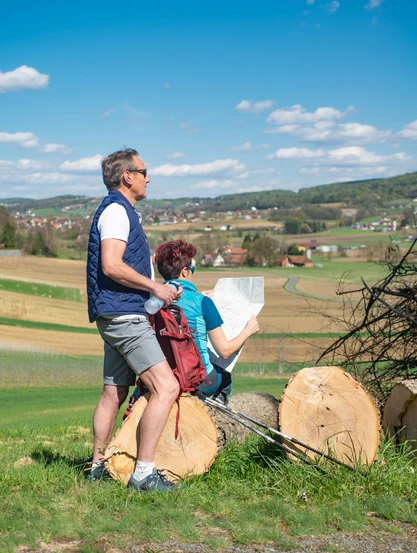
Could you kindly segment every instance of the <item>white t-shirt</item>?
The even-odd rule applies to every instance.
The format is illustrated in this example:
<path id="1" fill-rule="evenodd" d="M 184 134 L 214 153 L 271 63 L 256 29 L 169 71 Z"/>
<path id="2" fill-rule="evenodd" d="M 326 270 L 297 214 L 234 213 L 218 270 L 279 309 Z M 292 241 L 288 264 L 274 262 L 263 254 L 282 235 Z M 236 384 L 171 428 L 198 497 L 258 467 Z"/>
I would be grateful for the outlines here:
<path id="1" fill-rule="evenodd" d="M 130 222 L 125 208 L 120 204 L 113 202 L 106 208 L 104 210 L 100 216 L 98 222 L 98 228 L 100 235 L 100 240 L 112 238 L 121 240 L 127 243 L 130 230 Z M 141 217 L 139 213 L 137 213 L 140 223 L 141 221 Z"/>
<path id="2" fill-rule="evenodd" d="M 98 229 L 101 241 L 105 239 L 116 239 L 121 240 L 127 243 L 130 230 L 130 222 L 125 208 L 120 204 L 113 202 L 104 209 L 98 220 Z M 137 315 L 127 315 L 118 317 L 112 320 L 128 319 L 133 317 L 137 317 Z M 151 271 L 151 279 L 155 281 L 155 275 L 151 257 L 150 263 Z M 141 223 L 142 218 L 139 212 L 136 212 L 140 223 Z"/>

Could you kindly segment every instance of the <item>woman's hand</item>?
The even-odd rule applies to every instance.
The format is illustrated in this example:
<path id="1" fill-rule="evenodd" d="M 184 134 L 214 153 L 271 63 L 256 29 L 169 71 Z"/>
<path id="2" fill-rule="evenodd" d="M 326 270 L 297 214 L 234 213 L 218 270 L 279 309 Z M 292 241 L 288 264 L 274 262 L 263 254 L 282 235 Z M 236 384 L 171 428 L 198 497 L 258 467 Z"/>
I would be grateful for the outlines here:
<path id="1" fill-rule="evenodd" d="M 214 296 L 215 292 L 215 291 L 213 288 L 212 290 L 208 290 L 204 291 L 201 292 L 202 295 L 210 297 L 210 298 Z"/>
<path id="2" fill-rule="evenodd" d="M 258 333 L 260 329 L 258 321 L 255 315 L 252 315 L 252 316 L 247 323 L 245 327 L 246 332 L 247 330 L 248 336 Z"/>

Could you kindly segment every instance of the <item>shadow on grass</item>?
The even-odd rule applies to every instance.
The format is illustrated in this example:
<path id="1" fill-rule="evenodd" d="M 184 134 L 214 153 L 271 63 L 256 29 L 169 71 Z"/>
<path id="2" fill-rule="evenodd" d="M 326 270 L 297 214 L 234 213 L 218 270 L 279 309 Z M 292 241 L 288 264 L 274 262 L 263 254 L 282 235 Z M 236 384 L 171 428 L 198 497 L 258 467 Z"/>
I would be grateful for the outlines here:
<path id="1" fill-rule="evenodd" d="M 77 456 L 73 456 L 53 451 L 47 447 L 43 446 L 39 446 L 29 454 L 33 460 L 43 464 L 45 467 L 53 465 L 66 465 L 72 469 L 76 469 L 81 473 L 85 472 L 89 468 L 91 467 L 92 457 L 85 459 L 85 457 Z"/>

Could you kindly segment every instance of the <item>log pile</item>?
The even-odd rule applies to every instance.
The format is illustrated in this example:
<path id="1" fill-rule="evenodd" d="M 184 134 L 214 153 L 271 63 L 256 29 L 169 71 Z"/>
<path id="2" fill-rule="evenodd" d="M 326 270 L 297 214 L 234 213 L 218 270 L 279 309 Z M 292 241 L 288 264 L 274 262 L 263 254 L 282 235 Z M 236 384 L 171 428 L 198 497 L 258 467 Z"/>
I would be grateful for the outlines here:
<path id="1" fill-rule="evenodd" d="M 178 408 L 177 403 L 173 406 L 166 426 L 158 444 L 155 460 L 156 468 L 165 471 L 167 478 L 173 481 L 185 476 L 202 474 L 208 471 L 223 446 L 231 440 L 243 441 L 249 431 L 217 410 L 211 408 L 196 397 L 185 394 L 179 400 L 180 409 L 179 434 L 175 440 L 176 421 Z M 128 417 L 123 423 L 105 451 L 105 467 L 112 477 L 126 484 L 134 468 L 137 456 L 138 442 L 140 436 L 136 431 L 143 412 L 147 404 L 147 397 L 143 396 L 137 401 Z M 245 414 L 256 418 L 265 424 L 277 428 L 278 408 L 278 400 L 270 394 L 252 392 L 233 395 L 230 399 L 230 406 Z"/>
<path id="2" fill-rule="evenodd" d="M 331 456 L 348 465 L 371 464 L 375 459 L 380 441 L 380 427 L 379 412 L 373 400 L 353 377 L 338 367 L 326 367 L 304 368 L 291 378 L 284 391 L 280 402 L 270 394 L 253 392 L 231 395 L 229 405 L 232 409 L 259 421 L 270 428 L 278 429 L 288 436 Z M 223 412 L 213 408 L 193 395 L 185 394 L 179 399 L 180 415 L 177 440 L 175 436 L 178 405 L 174 404 L 167 423 L 156 450 L 155 465 L 157 469 L 164 470 L 168 479 L 175 481 L 185 476 L 202 474 L 208 471 L 223 446 L 232 440 L 240 442 L 251 432 Z M 140 420 L 148 400 L 146 395 L 137 401 L 128 417 L 123 423 L 105 451 L 105 467 L 112 477 L 126 484 L 135 466 L 140 435 L 137 431 Z M 410 410 L 389 419 L 392 427 L 396 429 L 398 424 L 404 422 L 407 413 L 417 413 L 417 386 L 412 391 L 401 392 L 406 399 L 396 403 L 406 404 Z M 317 460 L 318 455 L 301 446 L 282 439 L 283 444 L 294 452 Z M 414 430 L 417 438 L 416 424 Z"/>
<path id="3" fill-rule="evenodd" d="M 417 380 L 405 380 L 396 384 L 392 390 L 388 398 L 384 408 L 382 423 L 384 431 L 391 437 L 395 437 L 396 444 L 404 443 L 406 440 L 409 446 L 415 451 L 415 457 L 417 457 Z"/>

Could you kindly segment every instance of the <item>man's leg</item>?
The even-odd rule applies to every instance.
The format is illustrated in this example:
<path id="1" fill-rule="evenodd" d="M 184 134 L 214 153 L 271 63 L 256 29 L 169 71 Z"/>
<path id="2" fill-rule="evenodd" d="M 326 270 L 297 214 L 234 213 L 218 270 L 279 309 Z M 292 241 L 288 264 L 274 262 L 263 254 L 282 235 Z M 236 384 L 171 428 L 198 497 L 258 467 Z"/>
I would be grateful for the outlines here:
<path id="1" fill-rule="evenodd" d="M 164 429 L 172 407 L 179 393 L 179 385 L 167 362 L 163 361 L 152 366 L 140 375 L 141 380 L 148 387 L 150 394 L 149 400 L 141 418 L 138 429 L 140 436 L 138 452 L 138 458 L 135 469 L 128 483 L 128 487 L 141 491 L 157 490 L 162 491 L 171 491 L 177 487 L 167 480 L 160 471 L 155 470 L 154 460 L 157 444 Z"/>
<path id="2" fill-rule="evenodd" d="M 104 449 L 111 439 L 119 409 L 125 400 L 128 394 L 129 386 L 124 386 L 104 385 L 101 397 L 94 413 L 93 420 L 94 445 L 93 456 L 93 463 L 103 459 Z"/>
<path id="3" fill-rule="evenodd" d="M 147 405 L 142 415 L 139 426 L 140 436 L 138 459 L 144 463 L 154 463 L 155 452 L 159 439 L 164 429 L 172 407 L 179 393 L 179 385 L 170 368 L 167 362 L 163 361 L 151 367 L 140 375 L 140 378 L 147 387 L 150 393 L 150 397 Z"/>

